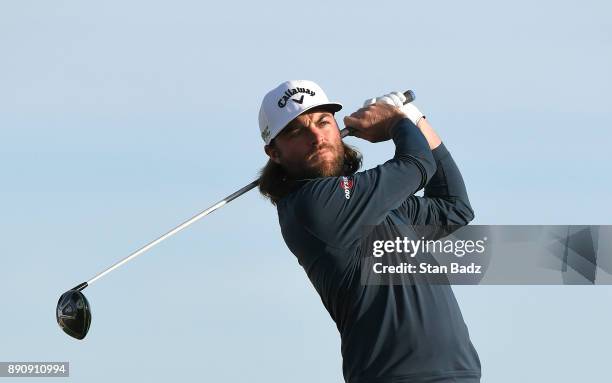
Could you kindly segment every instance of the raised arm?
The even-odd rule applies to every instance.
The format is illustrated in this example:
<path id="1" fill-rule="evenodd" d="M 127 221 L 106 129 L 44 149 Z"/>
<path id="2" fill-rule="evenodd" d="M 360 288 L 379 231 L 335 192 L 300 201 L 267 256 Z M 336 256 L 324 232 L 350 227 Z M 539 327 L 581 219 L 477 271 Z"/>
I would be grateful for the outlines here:
<path id="1" fill-rule="evenodd" d="M 414 123 L 416 124 L 426 139 L 436 161 L 436 172 L 425 188 L 424 197 L 410 196 L 397 211 L 408 217 L 409 222 L 414 225 L 437 225 L 440 232 L 438 236 L 451 232 L 459 226 L 467 225 L 474 217 L 462 176 L 455 162 L 438 135 L 418 108 L 413 104 L 404 104 L 403 94 L 399 92 L 393 92 L 374 99 L 366 100 L 365 105 L 375 102 L 381 102 L 396 106 Z"/>
<path id="2" fill-rule="evenodd" d="M 397 209 L 408 218 L 412 225 L 428 225 L 432 227 L 419 227 L 422 234 L 432 238 L 447 235 L 461 226 L 467 225 L 474 217 L 474 212 L 471 206 L 463 178 L 456 163 L 444 144 L 439 139 L 432 127 L 425 119 L 420 119 L 419 127 L 428 140 L 430 147 L 434 146 L 432 153 L 436 162 L 437 171 L 425 187 L 424 197 L 411 196 Z"/>

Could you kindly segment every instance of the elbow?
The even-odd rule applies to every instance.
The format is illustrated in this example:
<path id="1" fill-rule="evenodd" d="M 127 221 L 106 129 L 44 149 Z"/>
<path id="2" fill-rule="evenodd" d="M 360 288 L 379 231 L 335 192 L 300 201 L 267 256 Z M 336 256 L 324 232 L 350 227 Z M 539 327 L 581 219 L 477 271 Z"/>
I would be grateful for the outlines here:
<path id="1" fill-rule="evenodd" d="M 426 153 L 420 154 L 405 155 L 398 158 L 405 163 L 408 163 L 417 168 L 421 176 L 421 180 L 419 186 L 413 191 L 416 192 L 425 187 L 434 176 L 437 170 L 437 165 L 435 160 L 433 156 L 430 151 L 429 155 Z"/>
<path id="2" fill-rule="evenodd" d="M 469 202 L 469 200 L 457 199 L 454 204 L 453 209 L 455 213 L 453 218 L 457 221 L 452 224 L 464 226 L 469 224 L 475 217 L 474 211 Z"/>
<path id="3" fill-rule="evenodd" d="M 439 230 L 434 239 L 439 239 L 451 234 L 462 227 L 466 226 L 475 218 L 474 212 L 468 201 L 466 201 L 459 199 L 457 199 L 449 205 L 447 200 L 446 207 L 446 218 L 443 222 L 445 223 L 440 226 Z"/>
<path id="4" fill-rule="evenodd" d="M 418 157 L 418 161 L 421 166 L 421 169 L 423 177 L 423 183 L 422 187 L 428 184 L 433 177 L 436 173 L 437 169 L 437 164 L 435 159 L 431 151 L 429 151 Z"/>
<path id="5" fill-rule="evenodd" d="M 435 174 L 437 170 L 437 164 L 432 154 L 431 158 L 426 161 L 425 162 L 424 166 L 425 170 L 425 174 L 426 180 L 425 184 L 428 184 Z"/>

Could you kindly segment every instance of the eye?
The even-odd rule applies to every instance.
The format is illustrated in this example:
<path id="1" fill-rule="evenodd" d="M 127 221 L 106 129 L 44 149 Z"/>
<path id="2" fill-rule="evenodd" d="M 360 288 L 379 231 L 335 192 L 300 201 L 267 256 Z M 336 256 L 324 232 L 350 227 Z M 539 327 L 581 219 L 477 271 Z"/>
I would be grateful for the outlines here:
<path id="1" fill-rule="evenodd" d="M 300 129 L 297 127 L 292 127 L 288 129 L 283 133 L 288 137 L 292 137 L 296 136 L 300 133 Z"/>

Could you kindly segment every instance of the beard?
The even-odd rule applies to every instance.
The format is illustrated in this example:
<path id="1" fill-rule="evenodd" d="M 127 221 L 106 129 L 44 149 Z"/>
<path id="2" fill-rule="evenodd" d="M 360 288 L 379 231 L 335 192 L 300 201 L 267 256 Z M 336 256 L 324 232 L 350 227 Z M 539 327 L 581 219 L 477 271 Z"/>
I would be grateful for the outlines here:
<path id="1" fill-rule="evenodd" d="M 288 172 L 285 166 L 279 164 L 269 159 L 266 165 L 260 170 L 259 186 L 259 190 L 262 195 L 270 200 L 270 202 L 274 205 L 295 188 L 295 184 L 291 181 L 295 179 Z M 326 166 L 327 169 L 322 169 L 318 166 L 318 171 L 314 172 L 303 169 L 308 167 L 300 166 L 300 171 L 303 175 L 300 177 L 313 177 L 317 178 L 331 176 L 349 176 L 358 171 L 361 166 L 362 158 L 360 153 L 354 148 L 342 142 L 341 142 L 343 157 L 343 164 L 340 166 L 342 170 L 339 173 L 334 170 L 332 166 Z"/>
<path id="2" fill-rule="evenodd" d="M 289 175 L 295 179 L 303 179 L 339 176 L 343 174 L 344 162 L 344 146 L 340 144 L 336 146 L 329 144 L 324 144 L 314 148 L 307 154 L 306 158 L 298 162 L 292 162 L 284 163 L 283 166 Z"/>

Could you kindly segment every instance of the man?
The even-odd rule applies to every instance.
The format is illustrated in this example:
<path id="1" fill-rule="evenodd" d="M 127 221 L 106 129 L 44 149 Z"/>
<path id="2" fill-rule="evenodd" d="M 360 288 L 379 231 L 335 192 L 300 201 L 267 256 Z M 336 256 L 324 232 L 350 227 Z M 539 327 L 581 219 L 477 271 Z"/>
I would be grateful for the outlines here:
<path id="1" fill-rule="evenodd" d="M 341 334 L 344 378 L 349 383 L 459 382 L 470 383 L 480 381 L 480 363 L 450 286 L 427 284 L 369 284 L 362 281 L 362 267 L 372 239 L 394 239 L 399 235 L 416 238 L 421 236 L 413 228 L 417 225 L 466 225 L 474 217 L 460 172 L 441 140 L 421 113 L 412 105 L 402 107 L 402 94 L 396 93 L 366 102 L 366 106 L 344 119 L 345 126 L 350 127 L 353 135 L 371 142 L 380 142 L 392 139 L 396 148 L 394 158 L 375 168 L 357 173 L 361 160 L 359 153 L 342 142 L 334 113 L 342 109 L 340 104 L 330 102 L 321 88 L 311 81 L 299 80 L 282 83 L 264 97 L 259 114 L 260 128 L 269 160 L 260 177 L 260 191 L 276 205 L 284 241 L 306 272 Z M 424 198 L 413 195 L 424 186 Z"/>

